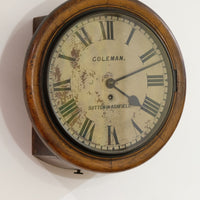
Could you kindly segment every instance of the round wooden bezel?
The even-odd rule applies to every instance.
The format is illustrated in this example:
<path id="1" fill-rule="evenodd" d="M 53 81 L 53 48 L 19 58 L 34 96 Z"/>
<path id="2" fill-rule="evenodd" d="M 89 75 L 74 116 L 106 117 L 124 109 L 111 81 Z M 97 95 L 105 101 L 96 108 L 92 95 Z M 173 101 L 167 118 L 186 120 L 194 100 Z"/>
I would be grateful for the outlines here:
<path id="1" fill-rule="evenodd" d="M 124 1 L 114 0 L 97 0 L 93 1 L 89 0 L 72 0 L 65 3 L 52 12 L 43 22 L 36 32 L 28 49 L 25 62 L 24 75 L 24 90 L 26 103 L 34 128 L 39 136 L 49 149 L 61 159 L 65 161 L 68 161 L 76 165 L 90 170 L 104 172 L 113 172 L 126 170 L 137 166 L 148 160 L 160 150 L 170 138 L 174 131 L 180 118 L 184 106 L 186 87 L 186 78 L 183 60 L 177 44 L 173 36 L 163 21 L 150 9 L 139 1 L 123 0 Z M 176 77 L 176 89 L 170 112 L 166 121 L 166 122 L 160 131 L 151 141 L 141 148 L 131 153 L 117 157 L 100 156 L 84 151 L 80 148 L 78 148 L 71 143 L 63 139 L 63 138 L 56 127 L 45 106 L 43 96 L 41 93 L 41 85 L 42 67 L 49 47 L 54 37 L 65 24 L 85 12 L 89 13 L 91 11 L 95 9 L 102 9 L 105 8 L 114 8 L 121 9 L 126 12 L 132 13 L 139 18 L 146 22 L 157 34 L 165 45 L 170 57 Z"/>

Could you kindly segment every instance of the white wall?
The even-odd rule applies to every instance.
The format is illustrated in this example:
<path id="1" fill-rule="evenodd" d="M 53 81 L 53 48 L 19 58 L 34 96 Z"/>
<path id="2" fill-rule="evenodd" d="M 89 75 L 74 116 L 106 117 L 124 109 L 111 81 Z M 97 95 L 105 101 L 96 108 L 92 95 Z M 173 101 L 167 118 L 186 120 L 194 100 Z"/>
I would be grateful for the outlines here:
<path id="1" fill-rule="evenodd" d="M 99 200 L 103 199 L 128 200 L 189 200 L 200 200 L 200 195 L 199 191 L 200 185 L 200 133 L 199 128 L 200 120 L 199 116 L 200 110 L 200 46 L 200 0 L 161 0 L 141 0 L 155 10 L 161 16 L 171 29 L 175 36 L 180 46 L 185 61 L 188 85 L 187 88 L 187 95 L 185 107 L 181 120 L 173 136 L 167 144 L 159 153 L 146 163 L 134 169 L 122 173 L 112 174 L 100 174 L 88 173 L 84 176 L 73 176 L 71 171 L 56 168 L 41 162 L 31 155 L 31 124 L 24 105 L 22 86 L 22 77 L 23 63 L 26 49 L 31 38 L 32 26 L 32 18 L 36 16 L 45 15 L 49 13 L 53 8 L 65 1 L 63 0 L 14 0 L 10 1 L 0 0 L 0 158 L 1 162 L 0 167 L 0 199 L 3 200 L 71 200 Z"/>

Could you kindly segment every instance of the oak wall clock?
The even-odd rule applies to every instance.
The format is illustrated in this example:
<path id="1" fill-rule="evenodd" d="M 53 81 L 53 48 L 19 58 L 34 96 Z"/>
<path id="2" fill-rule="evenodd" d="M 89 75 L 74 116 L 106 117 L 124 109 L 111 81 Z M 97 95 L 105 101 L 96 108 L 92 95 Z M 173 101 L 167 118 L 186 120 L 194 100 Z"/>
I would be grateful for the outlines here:
<path id="1" fill-rule="evenodd" d="M 137 0 L 94 0 L 71 0 L 60 6 L 45 18 L 35 33 L 27 52 L 24 73 L 25 96 L 27 107 L 31 117 L 34 129 L 40 139 L 50 151 L 64 165 L 68 162 L 76 166 L 94 171 L 109 172 L 123 171 L 137 166 L 148 160 L 164 146 L 174 131 L 180 118 L 184 104 L 186 84 L 184 65 L 177 43 L 166 25 L 152 10 Z"/>

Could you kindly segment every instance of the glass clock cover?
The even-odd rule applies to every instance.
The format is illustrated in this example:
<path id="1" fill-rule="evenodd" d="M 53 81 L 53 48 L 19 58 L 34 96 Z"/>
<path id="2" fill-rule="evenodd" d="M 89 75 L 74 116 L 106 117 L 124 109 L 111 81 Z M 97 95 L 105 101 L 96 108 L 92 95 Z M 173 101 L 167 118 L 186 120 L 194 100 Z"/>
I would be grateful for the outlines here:
<path id="1" fill-rule="evenodd" d="M 141 147 L 151 140 L 158 132 L 162 127 L 168 114 L 173 97 L 173 79 L 172 66 L 165 46 L 155 32 L 139 18 L 116 11 L 100 11 L 96 13 L 87 15 L 64 27 L 61 33 L 57 34 L 53 44 L 50 46 L 46 72 L 45 86 L 47 91 L 47 95 L 48 101 L 52 115 L 56 120 L 58 125 L 62 130 L 62 135 L 67 138 L 71 138 L 76 144 L 94 153 L 103 154 L 116 155 L 131 152 Z"/>

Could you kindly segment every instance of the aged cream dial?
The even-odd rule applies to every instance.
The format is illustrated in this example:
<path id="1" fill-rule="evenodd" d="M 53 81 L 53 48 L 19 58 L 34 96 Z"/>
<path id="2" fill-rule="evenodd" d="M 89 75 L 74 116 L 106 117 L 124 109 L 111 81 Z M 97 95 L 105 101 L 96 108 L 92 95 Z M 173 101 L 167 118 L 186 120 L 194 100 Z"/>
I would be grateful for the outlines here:
<path id="1" fill-rule="evenodd" d="M 143 21 L 135 16 L 130 16 L 113 11 L 100 12 L 87 15 L 65 27 L 62 32 L 57 38 L 54 46 L 50 53 L 48 65 L 46 82 L 50 108 L 58 123 L 62 130 L 64 138 L 70 137 L 77 144 L 95 153 L 114 154 L 126 153 L 137 149 L 151 140 L 161 128 L 168 114 L 173 97 L 173 76 L 171 63 L 164 45 L 154 31 L 149 28 Z"/>

